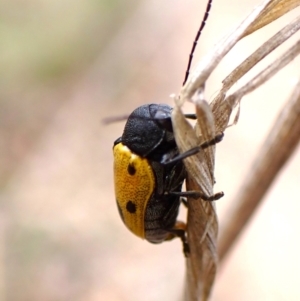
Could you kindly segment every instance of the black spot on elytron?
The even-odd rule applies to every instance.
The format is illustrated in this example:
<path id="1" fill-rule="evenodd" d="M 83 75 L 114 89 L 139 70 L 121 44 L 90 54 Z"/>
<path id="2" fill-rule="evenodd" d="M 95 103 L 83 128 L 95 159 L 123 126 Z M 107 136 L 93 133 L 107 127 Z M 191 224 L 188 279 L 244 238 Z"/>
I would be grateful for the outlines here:
<path id="1" fill-rule="evenodd" d="M 133 176 L 136 172 L 136 170 L 134 166 L 135 165 L 129 164 L 127 170 L 129 174 Z"/>
<path id="2" fill-rule="evenodd" d="M 136 212 L 136 206 L 132 201 L 128 201 L 126 205 L 126 209 L 129 213 L 133 213 L 132 214 Z"/>

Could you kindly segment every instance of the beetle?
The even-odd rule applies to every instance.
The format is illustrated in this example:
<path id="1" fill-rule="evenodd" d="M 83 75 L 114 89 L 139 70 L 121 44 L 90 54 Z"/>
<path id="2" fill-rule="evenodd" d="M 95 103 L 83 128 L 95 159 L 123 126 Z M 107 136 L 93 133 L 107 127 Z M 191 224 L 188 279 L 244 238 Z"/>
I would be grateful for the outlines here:
<path id="1" fill-rule="evenodd" d="M 127 228 L 136 235 L 152 243 L 158 243 L 178 237 L 182 239 L 185 256 L 188 256 L 189 251 L 185 231 L 185 223 L 176 220 L 180 204 L 184 196 L 198 197 L 210 201 L 218 199 L 223 196 L 223 193 L 207 196 L 195 191 L 182 192 L 182 186 L 187 174 L 184 164 L 183 159 L 196 153 L 203 149 L 221 141 L 224 133 L 218 135 L 213 139 L 198 146 L 185 153 L 180 154 L 175 141 L 171 119 L 172 108 L 168 105 L 158 104 L 147 104 L 139 107 L 130 114 L 127 120 L 122 136 L 115 141 L 113 146 L 114 162 L 114 180 L 116 200 L 120 215 Z M 194 119 L 195 115 L 191 114 L 185 116 Z"/>

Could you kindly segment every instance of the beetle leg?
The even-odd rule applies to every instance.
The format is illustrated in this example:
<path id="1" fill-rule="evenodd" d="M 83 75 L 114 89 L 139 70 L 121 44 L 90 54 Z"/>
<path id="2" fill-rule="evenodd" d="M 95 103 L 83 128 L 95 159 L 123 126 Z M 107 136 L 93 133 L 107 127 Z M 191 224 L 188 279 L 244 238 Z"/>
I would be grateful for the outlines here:
<path id="1" fill-rule="evenodd" d="M 178 192 L 172 191 L 168 193 L 174 195 L 184 197 L 200 198 L 204 200 L 205 201 L 214 201 L 219 199 L 224 196 L 224 194 L 223 192 L 219 192 L 210 196 L 207 195 L 198 191 L 192 191 Z"/>
<path id="2" fill-rule="evenodd" d="M 172 120 L 168 111 L 166 112 L 165 112 L 162 107 L 161 111 L 159 108 L 157 111 L 153 119 L 157 120 L 159 123 L 163 128 L 163 129 L 167 129 L 168 131 L 173 132 Z M 197 115 L 195 114 L 185 114 L 184 116 L 189 119 L 195 120 L 197 119 Z M 151 118 L 150 119 L 151 121 Z"/>
<path id="3" fill-rule="evenodd" d="M 186 158 L 196 154 L 200 151 L 216 144 L 217 143 L 221 142 L 224 136 L 224 133 L 219 133 L 221 134 L 218 134 L 212 139 L 203 143 L 202 144 L 191 149 L 181 154 L 180 154 L 169 160 L 167 159 L 169 158 L 163 158 L 163 161 L 162 159 L 161 164 L 167 165 L 169 164 L 173 164 L 178 161 L 180 161 Z"/>
<path id="4" fill-rule="evenodd" d="M 185 257 L 189 257 L 190 251 L 189 246 L 187 240 L 186 229 L 186 225 L 185 223 L 177 220 L 175 226 L 171 229 L 167 230 L 169 231 L 171 235 L 169 239 L 168 237 L 167 240 L 172 239 L 175 237 L 179 237 L 181 239 L 183 247 L 183 252 L 185 256 Z"/>
<path id="5" fill-rule="evenodd" d="M 192 113 L 193 114 L 184 114 L 185 118 L 195 120 L 197 119 L 197 115 Z"/>
<path id="6" fill-rule="evenodd" d="M 180 200 L 185 207 L 188 208 L 188 203 L 186 198 L 185 197 L 181 197 Z"/>

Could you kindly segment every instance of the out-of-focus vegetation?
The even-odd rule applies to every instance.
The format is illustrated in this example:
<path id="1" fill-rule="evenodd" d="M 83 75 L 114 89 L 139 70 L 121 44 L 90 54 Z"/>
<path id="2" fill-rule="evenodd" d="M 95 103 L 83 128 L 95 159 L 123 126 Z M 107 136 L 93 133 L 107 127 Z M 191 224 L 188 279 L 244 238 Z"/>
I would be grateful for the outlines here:
<path id="1" fill-rule="evenodd" d="M 0 9 L 0 39 L 1 43 L 0 52 L 0 131 L 0 187 L 4 185 L 8 177 L 34 143 L 55 111 L 68 97 L 60 97 L 68 91 L 68 86 L 87 69 L 100 54 L 102 50 L 134 7 L 134 2 L 129 0 L 125 3 L 117 0 L 83 1 L 54 0 L 18 1 L 2 1 Z"/>

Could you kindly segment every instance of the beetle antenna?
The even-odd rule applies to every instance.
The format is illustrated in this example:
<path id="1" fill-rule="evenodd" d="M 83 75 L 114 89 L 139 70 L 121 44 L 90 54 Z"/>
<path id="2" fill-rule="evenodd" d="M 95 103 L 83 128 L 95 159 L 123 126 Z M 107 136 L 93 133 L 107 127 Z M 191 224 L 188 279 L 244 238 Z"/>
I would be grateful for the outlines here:
<path id="1" fill-rule="evenodd" d="M 191 65 L 196 47 L 197 45 L 203 29 L 204 28 L 209 15 L 209 12 L 211 8 L 212 2 L 212 0 L 208 0 L 207 6 L 199 29 L 194 40 L 193 44 L 189 57 L 188 65 L 186 70 L 185 77 L 183 82 L 183 86 L 185 84 L 188 78 L 190 71 Z"/>
<path id="2" fill-rule="evenodd" d="M 128 119 L 129 115 L 128 113 L 127 115 L 123 115 L 107 117 L 102 119 L 101 121 L 103 125 L 107 125 L 118 122 L 123 121 Z"/>
<path id="3" fill-rule="evenodd" d="M 129 114 L 125 115 L 123 115 L 107 117 L 102 119 L 101 122 L 104 125 L 108 125 L 114 123 L 115 123 L 126 120 L 129 118 Z M 133 118 L 144 120 L 161 120 L 168 119 L 171 117 L 161 117 L 159 116 L 154 118 L 150 117 L 142 117 L 136 116 Z M 196 114 L 184 114 L 185 117 L 192 120 L 196 120 L 197 118 Z"/>

